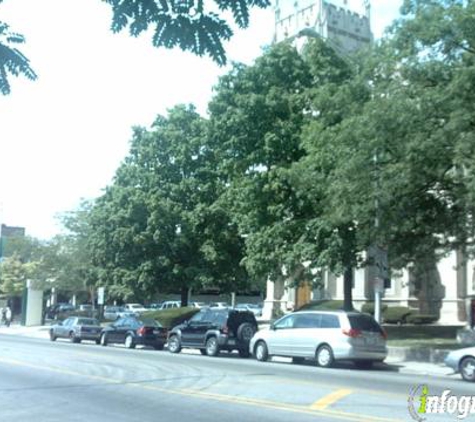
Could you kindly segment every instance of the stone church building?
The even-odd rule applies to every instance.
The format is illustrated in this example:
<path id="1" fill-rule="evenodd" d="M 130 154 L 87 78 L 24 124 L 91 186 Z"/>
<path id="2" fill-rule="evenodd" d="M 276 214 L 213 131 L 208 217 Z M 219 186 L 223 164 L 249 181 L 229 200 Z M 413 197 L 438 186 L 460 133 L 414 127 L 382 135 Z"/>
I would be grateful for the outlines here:
<path id="1" fill-rule="evenodd" d="M 466 260 L 462 252 L 454 252 L 445 257 L 425 266 L 423 271 L 417 271 L 417 268 L 409 268 L 396 272 L 391 272 L 390 280 L 385 283 L 383 297 L 383 304 L 389 306 L 406 306 L 416 309 L 421 313 L 438 315 L 440 324 L 462 325 L 466 324 L 475 325 L 475 261 Z M 279 42 L 290 38 L 300 47 L 308 37 L 322 37 L 340 54 L 351 53 L 372 42 L 369 0 L 275 0 L 275 27 L 274 42 Z M 263 316 L 268 318 L 278 309 L 285 311 L 297 308 L 310 301 L 327 299 L 336 300 L 343 300 L 343 278 L 326 273 L 322 287 L 315 289 L 309 286 L 291 287 L 292 281 L 283 282 L 268 280 L 267 285 Z M 354 270 L 353 305 L 358 309 L 365 303 L 374 300 L 375 270 L 371 267 Z"/>

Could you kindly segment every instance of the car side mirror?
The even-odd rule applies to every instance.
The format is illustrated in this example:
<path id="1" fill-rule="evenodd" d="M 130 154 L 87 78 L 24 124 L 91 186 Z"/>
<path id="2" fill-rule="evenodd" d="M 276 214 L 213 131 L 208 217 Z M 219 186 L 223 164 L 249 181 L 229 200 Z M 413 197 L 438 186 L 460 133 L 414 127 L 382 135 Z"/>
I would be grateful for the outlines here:
<path id="1" fill-rule="evenodd" d="M 275 331 L 276 329 L 275 325 L 272 323 L 269 328 L 271 329 L 269 330 Z"/>

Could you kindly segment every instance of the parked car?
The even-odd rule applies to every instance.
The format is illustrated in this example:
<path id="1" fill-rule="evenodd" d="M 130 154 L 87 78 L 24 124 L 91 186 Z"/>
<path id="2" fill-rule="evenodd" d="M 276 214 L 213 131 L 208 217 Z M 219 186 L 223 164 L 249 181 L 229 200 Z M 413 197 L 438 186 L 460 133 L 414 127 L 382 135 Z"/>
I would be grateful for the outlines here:
<path id="1" fill-rule="evenodd" d="M 74 343 L 78 343 L 84 340 L 91 340 L 99 344 L 100 335 L 102 327 L 101 327 L 99 322 L 96 318 L 78 317 L 77 316 L 66 318 L 63 322 L 59 322 L 51 327 L 49 331 L 50 340 L 54 341 L 58 338 L 67 338 Z"/>
<path id="2" fill-rule="evenodd" d="M 59 303 L 49 307 L 49 308 L 46 313 L 46 317 L 49 319 L 57 319 L 58 315 L 62 313 L 65 314 L 73 312 L 77 309 L 71 304 L 67 303 Z"/>
<path id="3" fill-rule="evenodd" d="M 140 315 L 140 314 L 148 311 L 149 310 L 142 305 L 143 304 L 137 303 L 128 303 L 124 305 L 125 310 L 132 312 L 136 315 Z"/>
<path id="4" fill-rule="evenodd" d="M 449 352 L 444 361 L 446 365 L 453 369 L 455 372 L 460 373 L 463 379 L 471 382 L 475 382 L 475 347 L 468 347 Z"/>
<path id="5" fill-rule="evenodd" d="M 160 309 L 161 303 L 152 303 L 147 306 L 147 309 L 152 310 L 156 310 Z"/>
<path id="6" fill-rule="evenodd" d="M 241 304 L 237 304 L 235 307 L 236 310 L 245 310 L 253 312 L 255 316 L 262 316 L 262 308 L 260 305 L 249 303 L 243 303 Z"/>
<path id="7" fill-rule="evenodd" d="M 81 311 L 91 311 L 93 310 L 93 306 L 90 304 L 81 304 L 80 306 L 79 304 L 78 310 Z"/>
<path id="8" fill-rule="evenodd" d="M 103 328 L 100 335 L 100 343 L 103 347 L 109 344 L 123 344 L 128 348 L 134 348 L 138 345 L 150 346 L 158 350 L 163 349 L 167 339 L 167 330 L 156 321 L 152 319 L 131 317 L 125 317 L 118 320 L 107 327 Z"/>
<path id="9" fill-rule="evenodd" d="M 192 302 L 191 301 L 190 306 L 198 308 L 203 308 L 207 307 L 207 304 L 204 302 Z"/>
<path id="10" fill-rule="evenodd" d="M 301 311 L 284 316 L 271 325 L 269 329 L 261 330 L 255 334 L 250 343 L 250 352 L 260 361 L 265 361 L 272 355 L 291 357 L 296 363 L 305 359 L 316 359 L 318 365 L 322 367 L 330 367 L 335 361 L 346 360 L 353 361 L 358 368 L 370 368 L 374 362 L 381 362 L 387 357 L 386 334 L 380 326 L 371 315 L 357 312 L 331 311 Z"/>
<path id="11" fill-rule="evenodd" d="M 137 315 L 134 312 L 125 310 L 125 308 L 120 306 L 106 306 L 104 309 L 104 319 L 114 321 L 120 318 L 133 316 Z"/>
<path id="12" fill-rule="evenodd" d="M 232 351 L 233 350 L 238 350 L 241 357 L 249 357 L 249 341 L 257 330 L 257 323 L 254 314 L 248 311 L 238 311 L 231 309 L 219 309 L 203 308 L 188 321 L 175 327 L 170 331 L 168 341 L 168 348 L 170 352 L 175 353 L 180 352 L 182 348 L 198 348 L 203 355 L 216 356 L 222 350 Z"/>
<path id="13" fill-rule="evenodd" d="M 225 309 L 231 306 L 228 303 L 224 302 L 211 302 L 209 306 L 213 308 L 216 308 Z"/>
<path id="14" fill-rule="evenodd" d="M 181 301 L 164 301 L 161 305 L 159 309 L 159 310 L 163 310 L 168 309 L 177 308 L 181 307 Z"/>

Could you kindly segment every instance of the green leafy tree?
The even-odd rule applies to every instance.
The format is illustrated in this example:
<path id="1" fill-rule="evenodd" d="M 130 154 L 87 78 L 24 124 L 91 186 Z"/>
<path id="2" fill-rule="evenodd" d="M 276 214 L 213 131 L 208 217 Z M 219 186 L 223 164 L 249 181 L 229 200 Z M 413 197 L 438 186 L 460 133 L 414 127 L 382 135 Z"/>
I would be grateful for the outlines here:
<path id="1" fill-rule="evenodd" d="M 103 0 L 111 6 L 113 14 L 111 28 L 113 32 L 119 32 L 127 28 L 132 36 L 136 37 L 150 29 L 153 31 L 152 44 L 156 47 L 172 48 L 177 47 L 185 51 L 189 51 L 199 56 L 207 55 L 220 65 L 226 64 L 226 54 L 223 43 L 231 38 L 233 34 L 232 26 L 235 25 L 239 28 L 247 28 L 249 24 L 250 10 L 255 7 L 260 8 L 270 7 L 270 0 L 170 0 Z M 24 43 L 24 37 L 19 34 L 10 32 L 7 24 L 0 21 L 0 92 L 5 95 L 10 93 L 9 74 L 16 76 L 21 74 L 34 81 L 37 76 L 30 66 L 29 61 L 20 51 L 9 44 Z"/>
<path id="2" fill-rule="evenodd" d="M 181 291 L 182 303 L 186 304 L 188 289 L 211 285 L 228 291 L 237 288 L 245 282 L 245 272 L 240 265 L 242 240 L 238 237 L 235 226 L 230 222 L 225 209 L 214 202 L 223 186 L 216 174 L 216 157 L 207 144 L 206 121 L 197 114 L 193 107 L 178 106 L 169 111 L 168 117 L 158 116 L 150 131 L 142 128 L 135 128 L 129 156 L 118 170 L 114 182 L 97 202 L 92 210 L 90 219 L 92 231 L 90 242 L 96 264 L 102 268 L 101 278 L 122 297 L 146 298 L 161 293 Z"/>
<path id="3" fill-rule="evenodd" d="M 9 94 L 11 89 L 8 79 L 8 75 L 18 76 L 22 75 L 31 80 L 34 80 L 38 77 L 31 67 L 29 61 L 14 45 L 24 43 L 25 41 L 24 37 L 20 34 L 11 32 L 9 26 L 5 23 L 0 21 L 0 92 L 4 95 Z"/>
<path id="4" fill-rule="evenodd" d="M 305 237 L 306 215 L 315 212 L 292 185 L 290 167 L 304 154 L 300 136 L 303 124 L 306 119 L 306 98 L 304 92 L 313 84 L 309 68 L 295 49 L 288 44 L 283 43 L 275 46 L 268 51 L 251 66 L 236 65 L 232 71 L 221 79 L 216 89 L 216 94 L 209 106 L 214 148 L 219 157 L 221 177 L 226 181 L 227 187 L 220 200 L 232 211 L 233 218 L 246 242 L 246 254 L 244 262 L 253 280 L 262 286 L 268 278 L 275 281 L 290 277 L 299 282 L 312 276 L 302 264 L 305 260 L 300 240 Z"/>

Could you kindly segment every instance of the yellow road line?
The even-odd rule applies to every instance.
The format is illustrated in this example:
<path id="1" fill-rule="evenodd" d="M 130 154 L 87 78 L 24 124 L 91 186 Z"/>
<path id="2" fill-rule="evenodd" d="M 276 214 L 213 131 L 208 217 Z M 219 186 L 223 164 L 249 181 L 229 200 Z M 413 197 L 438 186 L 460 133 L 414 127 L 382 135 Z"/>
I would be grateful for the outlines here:
<path id="1" fill-rule="evenodd" d="M 0 357 L 0 363 L 31 368 L 45 371 L 56 372 L 65 375 L 76 376 L 95 380 L 110 384 L 118 384 L 124 386 L 144 389 L 158 391 L 162 393 L 193 397 L 203 399 L 203 398 L 210 399 L 217 401 L 247 405 L 291 412 L 296 413 L 325 416 L 325 417 L 356 422 L 403 422 L 401 420 L 378 417 L 325 409 L 316 409 L 302 406 L 237 396 L 231 396 L 205 392 L 200 390 L 188 389 L 171 389 L 145 384 L 140 381 L 134 381 L 116 380 L 102 376 L 90 375 L 57 367 L 41 365 Z"/>
<path id="2" fill-rule="evenodd" d="M 353 391 L 349 389 L 339 389 L 321 398 L 312 404 L 309 408 L 316 410 L 324 410 L 339 400 L 353 393 Z"/>

